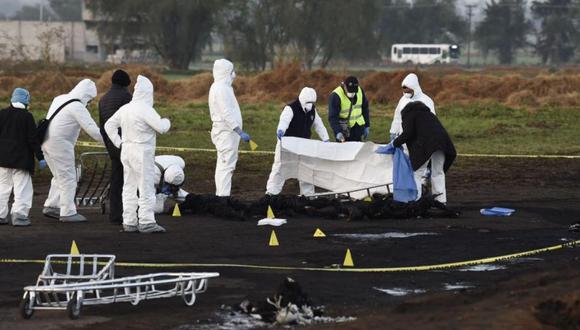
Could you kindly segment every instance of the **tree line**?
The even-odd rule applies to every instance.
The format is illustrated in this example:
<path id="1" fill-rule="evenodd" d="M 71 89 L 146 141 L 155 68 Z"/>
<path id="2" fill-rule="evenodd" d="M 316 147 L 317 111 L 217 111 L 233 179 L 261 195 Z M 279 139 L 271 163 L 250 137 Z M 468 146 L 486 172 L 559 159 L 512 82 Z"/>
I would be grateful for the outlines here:
<path id="1" fill-rule="evenodd" d="M 524 48 L 533 49 L 545 64 L 559 64 L 574 61 L 575 48 L 579 46 L 580 0 L 533 0 L 528 3 L 524 0 L 487 0 L 483 6 L 483 19 L 470 30 L 467 16 L 460 11 L 455 0 L 416 0 L 410 3 L 405 0 L 361 0 L 357 1 L 313 0 L 93 0 L 86 3 L 98 18 L 100 33 L 108 47 L 139 48 L 154 49 L 170 67 L 183 69 L 200 56 L 202 50 L 216 38 L 222 39 L 226 56 L 250 69 L 261 70 L 279 61 L 296 60 L 309 69 L 315 64 L 325 67 L 334 61 L 358 62 L 379 60 L 383 55 L 389 55 L 392 43 L 454 43 L 464 47 L 467 40 L 472 40 L 484 56 L 495 54 L 503 65 L 513 63 L 516 50 Z M 530 15 L 525 15 L 528 8 L 532 9 Z"/>

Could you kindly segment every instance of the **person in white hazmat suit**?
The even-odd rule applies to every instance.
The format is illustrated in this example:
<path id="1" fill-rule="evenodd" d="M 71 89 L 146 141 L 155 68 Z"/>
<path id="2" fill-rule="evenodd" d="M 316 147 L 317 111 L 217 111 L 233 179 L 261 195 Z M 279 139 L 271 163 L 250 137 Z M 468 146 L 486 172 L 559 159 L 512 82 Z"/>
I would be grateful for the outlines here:
<path id="1" fill-rule="evenodd" d="M 87 109 L 89 103 L 97 94 L 96 84 L 89 79 L 83 79 L 67 94 L 56 96 L 50 106 L 46 118 L 50 118 L 56 110 L 66 103 L 72 100 L 78 100 L 69 103 L 61 109 L 59 113 L 52 119 L 47 132 L 46 139 L 42 145 L 42 150 L 49 168 L 53 176 L 48 196 L 44 204 L 43 213 L 46 217 L 56 218 L 63 222 L 82 222 L 88 220 L 77 212 L 74 199 L 77 187 L 77 175 L 76 171 L 74 147 L 78 138 L 81 128 L 93 139 L 102 144 L 103 140 L 98 127 Z"/>
<path id="2" fill-rule="evenodd" d="M 123 231 L 128 232 L 154 233 L 165 232 L 165 229 L 157 224 L 154 216 L 155 196 L 155 188 L 154 184 L 156 133 L 163 134 L 169 131 L 171 125 L 169 120 L 160 116 L 153 107 L 154 101 L 153 95 L 154 91 L 153 85 L 150 80 L 143 76 L 139 75 L 136 82 L 131 102 L 121 107 L 105 124 L 105 130 L 112 143 L 121 150 L 121 160 L 124 171 L 124 182 L 122 195 L 123 199 Z M 122 139 L 118 132 L 120 127 L 122 132 Z"/>
<path id="3" fill-rule="evenodd" d="M 277 136 L 278 140 L 275 151 L 274 163 L 267 183 L 267 189 L 266 194 L 271 195 L 278 195 L 282 190 L 285 182 L 281 174 L 281 139 L 285 136 L 290 136 L 310 139 L 312 127 L 316 131 L 321 140 L 325 142 L 329 142 L 329 136 L 321 118 L 316 111 L 315 105 L 317 98 L 316 91 L 312 88 L 308 87 L 304 87 L 301 91 L 297 99 L 285 106 L 281 114 L 277 130 Z M 311 195 L 315 193 L 315 187 L 311 183 L 299 181 L 300 195 Z"/>
<path id="4" fill-rule="evenodd" d="M 160 214 L 166 212 L 165 203 L 168 198 L 169 198 L 176 202 L 183 202 L 188 193 L 180 187 L 184 184 L 185 175 L 184 171 L 185 167 L 185 161 L 181 157 L 173 155 L 161 155 L 155 157 L 155 178 L 156 196 L 155 213 Z"/>
<path id="5" fill-rule="evenodd" d="M 428 95 L 424 94 L 419 84 L 417 74 L 411 73 L 406 76 L 402 82 L 403 95 L 400 99 L 396 107 L 390 130 L 390 140 L 393 140 L 403 132 L 401 112 L 408 103 L 418 101 L 423 103 L 430 109 L 432 113 L 436 115 L 434 102 Z"/>
<path id="6" fill-rule="evenodd" d="M 211 139 L 217 150 L 217 157 L 215 173 L 216 196 L 221 197 L 229 197 L 231 192 L 231 183 L 234 170 L 235 170 L 238 157 L 238 149 L 240 138 L 246 142 L 250 142 L 250 136 L 242 130 L 243 126 L 242 118 L 240 108 L 234 93 L 232 85 L 235 75 L 233 63 L 225 59 L 219 59 L 214 62 L 213 71 L 214 81 L 210 88 L 208 101 L 210 114 L 212 122 Z"/>

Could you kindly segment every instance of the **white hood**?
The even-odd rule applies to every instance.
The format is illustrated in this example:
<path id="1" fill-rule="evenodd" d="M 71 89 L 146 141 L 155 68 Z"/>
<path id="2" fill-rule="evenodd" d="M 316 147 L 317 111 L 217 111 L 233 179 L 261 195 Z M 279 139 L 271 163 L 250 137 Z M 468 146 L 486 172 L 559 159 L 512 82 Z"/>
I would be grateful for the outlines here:
<path id="1" fill-rule="evenodd" d="M 149 79 L 144 76 L 140 75 L 137 77 L 137 81 L 135 85 L 133 94 L 132 101 L 141 101 L 148 105 L 152 107 L 154 103 L 154 96 L 153 98 L 154 89 L 153 85 Z"/>
<path id="2" fill-rule="evenodd" d="M 233 63 L 225 59 L 219 59 L 214 62 L 213 71 L 214 82 L 223 82 L 229 85 L 233 83 L 231 75 L 234 69 Z"/>
<path id="3" fill-rule="evenodd" d="M 412 73 L 411 73 L 406 76 L 402 82 L 401 86 L 403 87 L 404 86 L 409 88 L 413 90 L 415 92 L 414 93 L 413 97 L 418 96 L 416 95 L 422 94 L 422 90 L 419 84 L 418 78 L 416 74 Z"/>
<path id="4" fill-rule="evenodd" d="M 317 99 L 317 95 L 315 90 L 312 88 L 308 87 L 304 87 L 301 91 L 298 98 L 300 102 L 302 107 L 304 108 L 305 104 L 308 103 L 315 103 Z"/>
<path id="5" fill-rule="evenodd" d="M 430 109 L 433 114 L 436 114 L 435 110 L 435 106 L 433 100 L 427 95 L 423 93 L 419 83 L 417 75 L 413 73 L 411 73 L 406 76 L 402 82 L 401 86 L 408 87 L 414 91 L 413 96 L 409 98 L 405 96 L 402 96 L 399 101 L 395 110 L 392 123 L 391 125 L 390 132 L 392 134 L 398 135 L 402 133 L 402 119 L 401 112 L 408 103 L 411 102 L 418 101 L 423 103 Z"/>
<path id="6" fill-rule="evenodd" d="M 169 184 L 176 185 L 181 185 L 184 181 L 184 172 L 182 168 L 177 165 L 172 165 L 165 170 L 164 177 L 165 181 Z"/>
<path id="7" fill-rule="evenodd" d="M 83 79 L 69 92 L 68 96 L 73 99 L 79 99 L 86 106 L 92 99 L 96 97 L 97 93 L 97 89 L 95 84 L 92 80 L 88 79 Z"/>

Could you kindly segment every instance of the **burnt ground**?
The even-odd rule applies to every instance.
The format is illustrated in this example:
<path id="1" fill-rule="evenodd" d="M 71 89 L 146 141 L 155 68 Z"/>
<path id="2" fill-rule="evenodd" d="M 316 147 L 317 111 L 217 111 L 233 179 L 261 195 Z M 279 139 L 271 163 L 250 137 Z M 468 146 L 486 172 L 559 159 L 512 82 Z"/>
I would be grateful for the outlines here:
<path id="1" fill-rule="evenodd" d="M 0 258 L 42 259 L 49 253 L 68 253 L 72 239 L 76 241 L 81 252 L 115 254 L 118 261 L 159 262 L 232 263 L 308 267 L 322 267 L 342 263 L 346 249 L 350 247 L 356 267 L 390 267 L 435 264 L 502 255 L 560 244 L 572 240 L 580 240 L 580 234 L 567 231 L 569 225 L 580 220 L 580 160 L 520 159 L 482 159 L 460 158 L 448 174 L 448 193 L 451 206 L 464 212 L 458 219 L 420 219 L 348 222 L 337 220 L 294 218 L 276 231 L 281 246 L 267 247 L 271 228 L 258 227 L 252 222 L 238 222 L 202 216 L 161 216 L 157 219 L 169 232 L 158 235 L 124 234 L 96 211 L 84 210 L 91 222 L 83 224 L 63 224 L 41 216 L 41 205 L 46 194 L 46 187 L 38 184 L 31 216 L 34 225 L 28 228 L 0 227 Z M 580 249 L 569 248 L 493 265 L 500 269 L 489 271 L 462 271 L 458 270 L 394 273 L 347 273 L 265 270 L 211 267 L 179 269 L 116 268 L 117 276 L 163 271 L 217 271 L 222 275 L 211 282 L 207 292 L 200 295 L 194 307 L 185 307 L 179 298 L 145 301 L 136 306 L 126 303 L 85 308 L 80 320 L 69 321 L 64 311 L 37 311 L 31 320 L 21 320 L 17 306 L 24 286 L 32 284 L 43 267 L 39 264 L 0 264 L 0 328 L 9 329 L 111 329 L 174 328 L 184 325 L 215 324 L 220 306 L 236 304 L 245 298 L 258 300 L 273 294 L 285 275 L 294 277 L 317 304 L 324 305 L 328 316 L 354 316 L 357 320 L 347 323 L 310 326 L 314 328 L 360 329 L 365 328 L 452 328 L 503 329 L 580 328 Z M 265 185 L 268 170 L 244 172 L 249 160 L 242 157 L 235 180 L 234 193 L 245 198 L 260 197 Z M 211 191 L 211 167 L 189 168 L 189 190 L 199 192 Z M 344 234 L 379 234 L 388 232 L 425 232 L 438 234 L 399 239 L 359 240 L 337 235 Z M 511 207 L 517 210 L 513 216 L 498 218 L 479 216 L 479 209 L 493 206 Z M 402 296 L 392 296 L 378 290 L 395 288 L 425 291 Z M 311 234 L 319 227 L 328 235 L 326 239 L 314 239 Z M 445 290 L 447 284 L 469 286 L 463 289 Z M 292 193 L 296 185 L 288 184 L 287 191 Z"/>

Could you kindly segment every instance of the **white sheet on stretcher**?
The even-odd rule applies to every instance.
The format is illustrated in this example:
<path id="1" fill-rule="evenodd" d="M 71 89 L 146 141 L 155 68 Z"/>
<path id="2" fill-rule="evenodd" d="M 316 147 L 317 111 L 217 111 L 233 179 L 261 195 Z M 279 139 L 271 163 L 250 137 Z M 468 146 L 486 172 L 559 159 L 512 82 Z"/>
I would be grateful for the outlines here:
<path id="1" fill-rule="evenodd" d="M 374 151 L 378 146 L 370 142 L 358 142 L 336 143 L 290 137 L 283 137 L 281 143 L 281 173 L 284 179 L 294 178 L 304 182 L 311 183 L 318 187 L 334 192 L 345 192 L 380 185 L 392 183 L 392 155 L 386 155 L 376 154 Z M 367 196 L 367 191 L 351 194 L 355 198 L 363 198 Z M 388 189 L 384 187 L 371 190 L 373 192 L 386 193 Z"/>

